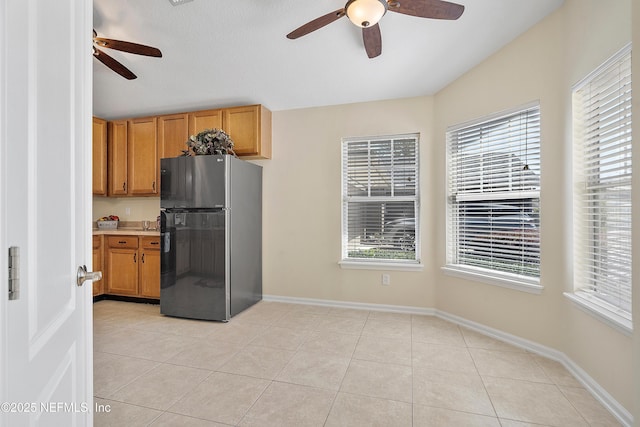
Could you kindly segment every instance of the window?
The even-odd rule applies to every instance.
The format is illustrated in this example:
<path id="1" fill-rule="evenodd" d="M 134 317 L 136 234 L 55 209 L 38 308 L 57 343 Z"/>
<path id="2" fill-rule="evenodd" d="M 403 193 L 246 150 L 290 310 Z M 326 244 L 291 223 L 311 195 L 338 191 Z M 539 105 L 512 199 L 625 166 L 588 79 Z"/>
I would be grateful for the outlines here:
<path id="1" fill-rule="evenodd" d="M 631 198 L 632 160 L 632 139 L 631 48 L 629 45 L 574 87 L 573 96 L 574 131 L 574 180 L 576 190 L 574 200 L 574 285 L 576 296 L 596 305 L 596 310 L 611 314 L 623 324 L 631 326 L 631 246 L 631 227 L 632 217 Z"/>
<path id="2" fill-rule="evenodd" d="M 418 220 L 419 216 L 418 141 L 418 134 L 368 138 L 351 138 L 343 140 L 343 231 L 342 260 L 406 264 L 419 262 Z"/>
<path id="3" fill-rule="evenodd" d="M 514 283 L 516 288 L 527 285 L 531 290 L 539 288 L 539 258 L 540 128 L 540 112 L 538 103 L 511 112 L 499 114 L 479 120 L 450 128 L 447 132 L 448 156 L 448 191 L 447 270 L 486 279 L 491 283 L 499 284 Z"/>

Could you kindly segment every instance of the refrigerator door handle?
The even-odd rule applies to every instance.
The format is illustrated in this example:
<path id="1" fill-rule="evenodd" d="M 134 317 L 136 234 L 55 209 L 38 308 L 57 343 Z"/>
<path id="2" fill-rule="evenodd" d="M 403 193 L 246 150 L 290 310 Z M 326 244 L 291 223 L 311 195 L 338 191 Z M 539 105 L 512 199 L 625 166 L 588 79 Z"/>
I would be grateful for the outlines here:
<path id="1" fill-rule="evenodd" d="M 163 246 L 165 254 L 170 252 L 170 243 L 171 241 L 169 232 L 165 232 L 164 234 L 163 232 L 164 244 Z"/>

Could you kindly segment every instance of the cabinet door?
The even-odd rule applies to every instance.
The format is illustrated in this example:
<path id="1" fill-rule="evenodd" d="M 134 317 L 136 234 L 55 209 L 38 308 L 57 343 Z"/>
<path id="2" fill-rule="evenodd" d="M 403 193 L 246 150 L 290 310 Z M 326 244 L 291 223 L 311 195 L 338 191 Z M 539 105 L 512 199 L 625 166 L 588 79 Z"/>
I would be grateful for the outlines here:
<path id="1" fill-rule="evenodd" d="M 106 283 L 107 293 L 111 294 L 128 295 L 138 295 L 138 236 L 123 235 L 121 236 L 109 236 L 105 237 L 104 242 L 105 249 L 104 256 L 104 262 L 106 273 Z"/>
<path id="2" fill-rule="evenodd" d="M 143 195 L 154 195 L 158 194 L 158 188 L 157 184 L 158 178 L 157 125 L 157 121 L 155 117 L 135 119 L 128 121 L 127 139 L 128 153 L 128 195 L 138 196 Z"/>
<path id="3" fill-rule="evenodd" d="M 153 298 L 160 298 L 160 257 L 159 238 L 154 237 L 152 238 L 143 238 L 142 248 L 140 250 L 139 280 L 140 286 L 140 295 L 144 297 Z M 148 246 L 154 243 L 157 243 L 157 247 L 152 248 Z M 147 243 L 143 241 L 146 239 Z"/>
<path id="4" fill-rule="evenodd" d="M 108 195 L 121 196 L 127 195 L 127 188 L 128 184 L 127 180 L 128 164 L 127 135 L 127 121 L 116 121 L 108 122 Z"/>
<path id="5" fill-rule="evenodd" d="M 105 260 L 107 276 L 107 293 L 111 294 L 126 295 L 134 296 L 138 294 L 138 250 L 129 248 L 108 248 L 105 254 Z"/>
<path id="6" fill-rule="evenodd" d="M 181 156 L 183 151 L 187 148 L 186 142 L 189 137 L 188 125 L 189 127 L 188 114 L 176 114 L 172 115 L 161 116 L 157 117 L 159 158 L 171 158 Z"/>
<path id="7" fill-rule="evenodd" d="M 234 142 L 234 150 L 238 156 L 250 158 L 271 158 L 271 112 L 261 105 L 248 106 L 228 108 L 223 110 L 223 122 L 224 130 L 230 135 Z"/>
<path id="8" fill-rule="evenodd" d="M 93 194 L 107 196 L 107 123 L 105 120 L 93 117 L 92 148 L 92 156 L 93 160 L 92 164 L 93 170 Z"/>
<path id="9" fill-rule="evenodd" d="M 104 285 L 105 280 L 106 272 L 103 271 L 103 256 L 102 236 L 93 236 L 93 243 L 92 247 L 93 257 L 92 271 L 102 271 L 103 273 L 103 279 L 98 281 L 93 281 L 93 296 L 100 295 L 104 293 Z"/>
<path id="10" fill-rule="evenodd" d="M 223 128 L 223 123 L 222 110 L 218 109 L 213 110 L 206 110 L 194 112 L 188 114 L 189 122 L 189 135 L 194 135 L 206 129 L 211 129 L 215 128 L 227 130 Z"/>
<path id="11" fill-rule="evenodd" d="M 230 135 L 234 142 L 234 151 L 239 155 L 254 155 L 258 153 L 259 123 L 259 115 L 257 106 L 250 106 L 246 107 L 239 107 L 224 109 L 223 125 L 226 132 Z"/>

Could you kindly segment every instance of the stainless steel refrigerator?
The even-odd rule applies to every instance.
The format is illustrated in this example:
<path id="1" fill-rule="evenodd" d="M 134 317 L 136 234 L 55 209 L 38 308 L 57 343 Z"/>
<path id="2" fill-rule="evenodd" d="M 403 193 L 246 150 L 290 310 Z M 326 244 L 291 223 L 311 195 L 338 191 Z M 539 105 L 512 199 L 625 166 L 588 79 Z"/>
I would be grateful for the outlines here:
<path id="1" fill-rule="evenodd" d="M 227 155 L 203 155 L 192 157 L 180 157 L 161 160 L 161 285 L 160 306 L 162 314 L 184 318 L 227 321 L 233 316 L 262 299 L 262 167 Z"/>

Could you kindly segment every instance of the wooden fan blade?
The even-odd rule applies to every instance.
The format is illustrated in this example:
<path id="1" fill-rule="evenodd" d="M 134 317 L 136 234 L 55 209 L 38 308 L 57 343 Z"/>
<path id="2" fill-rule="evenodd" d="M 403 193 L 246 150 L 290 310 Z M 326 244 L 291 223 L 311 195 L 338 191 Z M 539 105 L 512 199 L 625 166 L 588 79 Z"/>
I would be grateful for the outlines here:
<path id="1" fill-rule="evenodd" d="M 456 20 L 464 13 L 465 6 L 440 0 L 388 0 L 388 10 L 395 12 L 418 17 L 449 20 Z"/>
<path id="2" fill-rule="evenodd" d="M 156 48 L 148 46 L 130 42 L 111 39 L 98 37 L 94 37 L 94 41 L 98 46 L 117 50 L 135 54 L 156 57 L 162 57 L 162 54 L 160 50 Z"/>
<path id="3" fill-rule="evenodd" d="M 368 27 L 362 29 L 364 45 L 365 45 L 365 49 L 369 58 L 374 58 L 378 56 L 382 53 L 382 45 L 381 34 L 379 24 L 375 24 L 375 25 Z"/>
<path id="4" fill-rule="evenodd" d="M 93 56 L 105 65 L 123 77 L 129 80 L 135 79 L 138 77 L 126 67 L 116 60 L 102 51 L 94 47 Z"/>
<path id="5" fill-rule="evenodd" d="M 296 39 L 303 36 L 308 34 L 329 24 L 344 16 L 345 16 L 345 9 L 343 8 L 315 19 L 305 24 L 288 34 L 286 37 L 290 39 Z"/>

